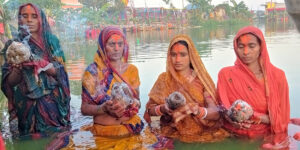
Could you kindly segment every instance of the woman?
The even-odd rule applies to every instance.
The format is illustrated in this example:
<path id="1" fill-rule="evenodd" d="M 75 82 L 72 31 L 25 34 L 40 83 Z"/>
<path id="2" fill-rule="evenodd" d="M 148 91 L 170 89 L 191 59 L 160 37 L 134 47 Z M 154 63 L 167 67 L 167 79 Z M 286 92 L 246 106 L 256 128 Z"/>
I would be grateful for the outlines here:
<path id="1" fill-rule="evenodd" d="M 68 77 L 64 65 L 64 55 L 58 40 L 55 35 L 52 34 L 44 13 L 30 2 L 19 7 L 18 19 L 19 29 L 19 35 L 15 41 L 28 43 L 30 50 L 33 55 L 31 61 L 16 65 L 16 64 L 7 64 L 7 58 L 5 58 L 5 63 L 2 67 L 2 82 L 1 89 L 8 99 L 9 107 L 10 121 L 17 119 L 18 121 L 18 127 L 20 135 L 24 135 L 34 133 L 47 133 L 60 130 L 69 126 L 70 124 L 70 95 Z M 12 41 L 8 41 L 4 49 L 5 53 Z M 45 70 L 37 74 L 36 70 Z M 28 41 L 24 37 L 28 38 L 28 34 L 30 37 Z"/>
<path id="2" fill-rule="evenodd" d="M 239 30 L 234 39 L 234 49 L 237 56 L 234 66 L 226 67 L 219 72 L 218 79 L 218 92 L 221 102 L 227 110 L 235 100 L 242 99 L 252 106 L 255 114 L 248 121 L 241 123 L 234 122 L 225 114 L 226 121 L 225 126 L 228 130 L 239 136 L 246 136 L 252 138 L 259 137 L 263 137 L 264 135 L 273 134 L 273 145 L 275 145 L 286 141 L 286 134 L 290 116 L 289 93 L 288 84 L 284 72 L 273 65 L 270 61 L 264 37 L 261 31 L 257 27 L 248 26 Z"/>
<path id="3" fill-rule="evenodd" d="M 151 136 L 150 132 L 144 134 L 150 135 L 144 138 L 139 134 L 143 128 L 144 125 L 137 113 L 140 106 L 139 97 L 139 88 L 140 82 L 137 68 L 133 65 L 128 63 L 128 58 L 129 48 L 124 34 L 118 27 L 108 26 L 103 29 L 100 34 L 98 40 L 98 49 L 94 57 L 94 61 L 87 67 L 82 80 L 82 95 L 81 114 L 88 116 L 93 116 L 93 124 L 81 127 L 80 131 L 74 134 L 70 137 L 69 144 L 62 149 L 96 149 L 100 150 L 115 149 L 142 149 L 143 145 L 145 144 L 144 139 L 150 140 L 155 142 L 155 137 Z M 112 88 L 118 83 L 123 83 L 127 85 L 132 93 L 133 98 L 138 100 L 134 102 L 125 108 L 121 101 L 117 100 L 112 95 Z M 58 149 L 62 148 L 58 146 L 56 147 L 51 147 L 48 149 Z M 66 138 L 54 140 L 54 143 L 61 141 Z M 93 134 L 85 134 L 90 131 Z"/>
<path id="4" fill-rule="evenodd" d="M 103 29 L 99 35 L 98 44 L 98 49 L 95 55 L 93 63 L 88 66 L 83 76 L 82 100 L 81 111 L 83 115 L 93 116 L 94 122 L 92 132 L 96 135 L 107 137 L 117 137 L 128 136 L 133 134 L 137 134 L 143 129 L 143 123 L 140 118 L 136 115 L 140 105 L 139 101 L 135 101 L 126 108 L 120 101 L 112 99 L 111 94 L 112 86 L 117 82 L 121 83 L 122 82 L 126 84 L 130 89 L 135 99 L 139 99 L 139 88 L 140 82 L 137 68 L 133 64 L 127 64 L 129 48 L 125 36 L 121 30 L 116 27 L 110 26 Z"/>
<path id="5" fill-rule="evenodd" d="M 178 139 L 184 142 L 212 142 L 221 140 L 228 136 L 228 133 L 220 127 L 220 119 L 217 107 L 214 84 L 211 78 L 207 72 L 191 39 L 185 35 L 178 35 L 171 40 L 167 55 L 167 70 L 159 76 L 149 94 L 150 98 L 146 106 L 146 111 L 144 117 L 147 122 L 151 124 L 151 116 L 163 116 L 171 115 L 174 122 L 165 124 L 162 118 L 160 123 L 161 129 L 161 134 L 167 137 Z M 169 95 L 176 91 L 180 92 L 186 98 L 186 105 L 185 105 L 174 110 L 170 110 L 165 102 L 165 100 Z"/>

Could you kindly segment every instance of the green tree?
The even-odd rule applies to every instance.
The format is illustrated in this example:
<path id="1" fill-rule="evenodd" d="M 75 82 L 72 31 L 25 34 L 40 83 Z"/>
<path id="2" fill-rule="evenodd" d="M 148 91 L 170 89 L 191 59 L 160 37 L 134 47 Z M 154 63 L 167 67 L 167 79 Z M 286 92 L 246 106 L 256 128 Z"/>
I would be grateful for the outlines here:
<path id="1" fill-rule="evenodd" d="M 245 4 L 244 1 L 242 1 L 238 3 L 234 0 L 230 0 L 230 1 L 233 5 L 233 12 L 235 16 L 235 17 L 242 18 L 247 18 L 251 17 L 251 13 L 249 12 L 248 8 Z"/>
<path id="2" fill-rule="evenodd" d="M 213 6 L 211 5 L 211 1 L 213 0 L 188 0 L 189 3 L 192 4 L 192 7 L 197 9 L 197 11 L 198 9 L 200 13 L 208 13 L 212 10 Z"/>
<path id="3" fill-rule="evenodd" d="M 25 3 L 32 3 L 38 6 L 39 8 L 44 9 L 51 9 L 49 10 L 56 9 L 60 9 L 62 4 L 61 1 L 62 0 L 9 0 L 6 4 L 5 2 L 6 7 L 11 9 L 12 10 L 17 10 L 19 6 Z"/>

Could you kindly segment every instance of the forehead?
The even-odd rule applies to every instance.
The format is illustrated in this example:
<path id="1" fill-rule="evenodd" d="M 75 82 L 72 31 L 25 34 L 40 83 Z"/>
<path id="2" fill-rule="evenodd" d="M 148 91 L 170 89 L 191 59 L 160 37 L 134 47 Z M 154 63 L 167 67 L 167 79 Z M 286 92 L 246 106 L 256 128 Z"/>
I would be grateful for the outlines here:
<path id="1" fill-rule="evenodd" d="M 251 34 L 247 34 L 240 36 L 238 39 L 238 43 L 258 43 L 258 41 L 257 37 Z"/>
<path id="2" fill-rule="evenodd" d="M 24 13 L 30 14 L 28 13 L 32 14 L 36 14 L 36 12 L 34 8 L 30 5 L 26 5 L 28 6 L 24 6 L 21 10 L 21 14 L 26 14 Z"/>
<path id="3" fill-rule="evenodd" d="M 114 34 L 110 36 L 108 40 L 109 41 L 123 41 L 123 37 L 117 34 Z"/>
<path id="4" fill-rule="evenodd" d="M 173 45 L 171 51 L 177 51 L 175 52 L 179 51 L 183 51 L 181 52 L 186 51 L 187 52 L 188 51 L 186 46 L 182 44 L 178 43 L 177 43 Z"/>

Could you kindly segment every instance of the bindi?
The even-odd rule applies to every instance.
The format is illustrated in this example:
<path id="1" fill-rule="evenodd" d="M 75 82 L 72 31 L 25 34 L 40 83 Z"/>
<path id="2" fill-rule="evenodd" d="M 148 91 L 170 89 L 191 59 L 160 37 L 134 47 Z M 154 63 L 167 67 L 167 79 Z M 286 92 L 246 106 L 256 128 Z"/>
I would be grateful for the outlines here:
<path id="1" fill-rule="evenodd" d="M 178 43 L 176 44 L 171 48 L 176 52 L 177 53 L 178 53 L 182 51 L 186 48 L 184 45 Z"/>

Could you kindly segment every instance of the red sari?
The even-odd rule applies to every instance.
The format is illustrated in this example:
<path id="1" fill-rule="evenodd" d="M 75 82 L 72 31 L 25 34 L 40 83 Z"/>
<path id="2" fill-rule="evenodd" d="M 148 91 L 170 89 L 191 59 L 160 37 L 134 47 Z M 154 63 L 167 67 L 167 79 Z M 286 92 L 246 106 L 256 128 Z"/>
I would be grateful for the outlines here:
<path id="1" fill-rule="evenodd" d="M 253 125 L 248 129 L 238 129 L 234 127 L 229 123 L 225 121 L 225 127 L 237 135 L 252 137 L 259 137 L 270 133 L 276 135 L 286 134 L 290 116 L 289 91 L 287 81 L 284 72 L 280 69 L 274 66 L 270 61 L 264 37 L 261 31 L 257 28 L 249 26 L 239 30 L 234 39 L 234 49 L 237 56 L 234 66 L 226 67 L 219 72 L 218 79 L 218 93 L 221 104 L 228 109 L 235 100 L 240 99 L 244 100 L 251 105 L 254 111 L 260 113 L 267 114 L 270 119 L 270 124 L 263 124 Z M 255 76 L 239 58 L 237 54 L 237 41 L 240 36 L 249 33 L 255 35 L 260 41 L 261 53 L 259 59 L 263 74 L 264 77 L 262 81 L 258 80 Z"/>

